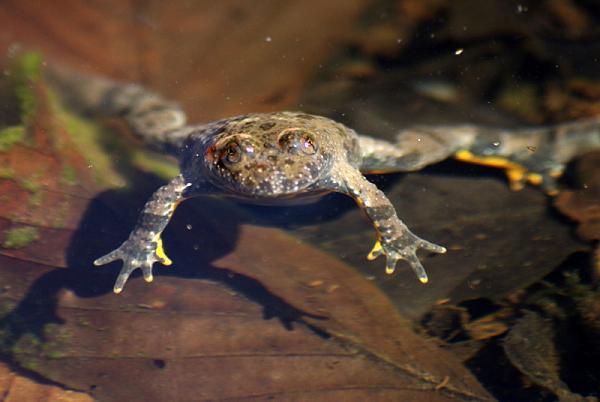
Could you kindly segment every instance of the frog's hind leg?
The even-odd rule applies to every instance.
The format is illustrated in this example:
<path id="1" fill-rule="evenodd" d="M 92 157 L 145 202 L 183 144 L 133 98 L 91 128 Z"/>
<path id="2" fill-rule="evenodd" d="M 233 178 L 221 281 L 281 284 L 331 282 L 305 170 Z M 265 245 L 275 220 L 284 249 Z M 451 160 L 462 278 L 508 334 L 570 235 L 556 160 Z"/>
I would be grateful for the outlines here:
<path id="1" fill-rule="evenodd" d="M 544 127 L 539 127 L 516 130 L 511 130 L 488 128 L 480 128 L 476 137 L 469 147 L 457 151 L 454 155 L 456 159 L 466 162 L 503 169 L 506 174 L 511 189 L 517 191 L 522 189 L 527 183 L 541 187 L 543 191 L 550 195 L 556 195 L 559 189 L 557 179 L 562 176 L 567 163 L 579 154 L 591 150 L 600 148 L 600 119 L 588 119 Z"/>
<path id="2" fill-rule="evenodd" d="M 140 85 L 122 82 L 72 71 L 62 67 L 51 65 L 45 72 L 49 81 L 58 92 L 66 103 L 76 110 L 108 116 L 121 117 L 130 125 L 134 133 L 146 143 L 161 151 L 176 154 L 191 131 L 186 125 L 186 114 L 177 103 L 170 101 Z"/>
<path id="3" fill-rule="evenodd" d="M 475 137 L 476 132 L 472 126 L 465 126 L 449 127 L 442 126 L 438 127 L 419 127 L 402 130 L 397 134 L 395 142 L 359 135 L 358 139 L 361 156 L 360 171 L 365 174 L 373 174 L 417 171 L 427 166 L 441 161 L 451 156 L 461 148 L 469 147 Z"/>
<path id="4" fill-rule="evenodd" d="M 562 174 L 567 163 L 574 157 L 586 151 L 600 148 L 600 119 L 588 119 L 552 126 L 514 130 L 493 128 L 473 125 L 451 126 L 419 127 L 402 130 L 397 134 L 395 143 L 359 135 L 359 144 L 361 151 L 360 171 L 364 173 L 384 173 L 414 171 L 450 157 L 465 162 L 502 169 L 506 174 L 511 189 L 516 191 L 522 189 L 527 183 L 539 186 L 548 194 L 553 195 L 558 192 L 557 180 Z"/>

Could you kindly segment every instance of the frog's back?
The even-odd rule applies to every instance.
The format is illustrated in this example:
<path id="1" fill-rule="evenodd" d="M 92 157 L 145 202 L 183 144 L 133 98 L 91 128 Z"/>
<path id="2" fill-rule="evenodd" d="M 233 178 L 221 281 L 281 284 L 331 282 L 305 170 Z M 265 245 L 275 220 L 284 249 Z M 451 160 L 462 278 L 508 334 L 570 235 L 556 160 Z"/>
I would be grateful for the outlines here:
<path id="1" fill-rule="evenodd" d="M 198 126 L 198 130 L 190 136 L 190 141 L 206 141 L 207 136 L 211 142 L 237 135 L 253 137 L 256 142 L 265 147 L 272 147 L 276 146 L 275 140 L 279 139 L 283 133 L 295 130 L 310 133 L 322 149 L 335 158 L 343 158 L 356 167 L 360 162 L 360 152 L 357 134 L 351 129 L 335 121 L 325 117 L 294 111 L 284 111 L 280 112 L 256 113 L 246 114 L 220 120 L 204 126 Z"/>
<path id="2" fill-rule="evenodd" d="M 322 191 L 320 187 L 324 180 L 328 180 L 340 164 L 358 166 L 360 159 L 358 137 L 352 130 L 332 120 L 322 117 L 299 112 L 274 112 L 243 115 L 218 121 L 205 126 L 199 126 L 189 137 L 181 152 L 182 172 L 192 181 L 200 176 L 222 190 L 227 195 L 250 199 L 298 198 Z"/>

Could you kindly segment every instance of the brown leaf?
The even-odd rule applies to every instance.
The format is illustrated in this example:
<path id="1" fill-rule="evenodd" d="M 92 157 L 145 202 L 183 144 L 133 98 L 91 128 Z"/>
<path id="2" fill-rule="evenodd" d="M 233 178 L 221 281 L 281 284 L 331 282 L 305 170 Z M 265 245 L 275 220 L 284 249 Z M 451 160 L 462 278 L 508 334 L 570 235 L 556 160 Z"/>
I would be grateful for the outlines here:
<path id="1" fill-rule="evenodd" d="M 25 401 L 48 402 L 93 402 L 93 400 L 89 395 L 82 393 L 63 389 L 54 385 L 42 384 L 26 377 L 18 374 L 11 370 L 4 364 L 0 362 L 0 395 L 3 402 L 18 402 Z"/>
<path id="2" fill-rule="evenodd" d="M 596 240 L 600 239 L 600 152 L 590 152 L 577 161 L 575 172 L 576 179 L 581 189 L 573 191 L 566 191 L 562 193 L 556 198 L 555 203 L 556 208 L 571 219 L 579 223 L 577 232 L 580 237 L 586 240 Z"/>
<path id="3" fill-rule="evenodd" d="M 594 397 L 587 398 L 572 392 L 566 384 L 560 379 L 561 371 L 560 355 L 555 344 L 556 330 L 551 319 L 542 317 L 537 312 L 525 311 L 523 317 L 519 319 L 510 331 L 504 341 L 503 346 L 507 356 L 515 367 L 532 382 L 549 390 L 556 394 L 560 401 L 568 402 L 591 401 L 597 401 Z"/>
<path id="4" fill-rule="evenodd" d="M 73 68 L 126 80 L 142 82 L 167 97 L 181 101 L 193 121 L 206 121 L 248 112 L 282 109 L 295 103 L 301 90 L 314 73 L 315 68 L 348 33 L 351 25 L 368 1 L 362 0 L 348 0 L 329 2 L 325 8 L 320 0 L 293 2 L 263 1 L 259 2 L 225 1 L 166 2 L 154 0 L 140 2 L 134 0 L 85 3 L 71 0 L 49 3 L 22 1 L 5 1 L 0 11 L 0 22 L 3 28 L 0 45 L 3 49 L 20 47 L 41 50 L 49 60 L 69 64 Z"/>
<path id="5" fill-rule="evenodd" d="M 55 116 L 48 101 L 45 88 L 33 77 L 24 77 L 14 83 L 14 90 L 30 102 L 22 100 L 21 111 L 23 121 L 16 129 L 22 130 L 21 138 L 17 141 L 6 143 L 4 149 L 0 151 L 0 165 L 3 173 L 0 178 L 0 187 L 4 199 L 0 206 L 0 235 L 2 239 L 0 254 L 25 260 L 65 267 L 64 252 L 64 245 L 68 243 L 72 231 L 78 226 L 83 212 L 89 202 L 89 198 L 97 188 L 87 169 L 87 164 L 73 143 L 70 136 Z M 40 68 L 33 54 L 23 58 L 23 63 L 30 63 L 32 68 Z M 24 117 L 31 113 L 33 118 Z"/>
<path id="6" fill-rule="evenodd" d="M 197 400 L 259 398 L 332 400 L 486 400 L 490 397 L 455 358 L 412 332 L 410 322 L 401 318 L 384 295 L 350 268 L 330 257 L 301 244 L 273 229 L 243 226 L 235 251 L 216 263 L 228 270 L 224 273 L 238 289 L 255 286 L 270 302 L 262 306 L 248 299 L 248 294 L 234 293 L 225 286 L 210 281 L 160 277 L 150 286 L 135 278 L 120 296 L 109 294 L 93 298 L 78 298 L 70 289 L 59 292 L 57 314 L 65 323 L 46 331 L 47 339 L 41 356 L 28 353 L 27 343 L 21 345 L 23 352 L 16 356 L 53 380 L 75 389 L 91 389 L 100 400 L 188 400 L 190 394 Z M 264 320 L 271 308 L 280 320 Z M 314 286 L 315 278 L 323 282 Z"/>

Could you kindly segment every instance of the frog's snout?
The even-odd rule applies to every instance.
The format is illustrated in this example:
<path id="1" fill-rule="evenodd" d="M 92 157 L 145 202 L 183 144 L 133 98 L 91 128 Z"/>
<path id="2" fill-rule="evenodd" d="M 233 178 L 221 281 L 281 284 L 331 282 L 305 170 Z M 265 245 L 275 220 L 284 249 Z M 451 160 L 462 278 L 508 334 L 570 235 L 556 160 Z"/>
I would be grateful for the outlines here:
<path id="1" fill-rule="evenodd" d="M 272 168 L 272 163 L 269 162 L 265 160 L 260 160 L 255 162 L 253 168 L 258 171 L 264 171 L 268 170 Z"/>

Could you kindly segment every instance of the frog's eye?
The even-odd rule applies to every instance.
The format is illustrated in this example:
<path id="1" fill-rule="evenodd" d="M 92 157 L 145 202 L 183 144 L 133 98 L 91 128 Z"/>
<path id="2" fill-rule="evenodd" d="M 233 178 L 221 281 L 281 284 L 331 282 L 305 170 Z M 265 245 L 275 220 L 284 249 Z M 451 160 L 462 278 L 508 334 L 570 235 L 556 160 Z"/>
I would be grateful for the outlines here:
<path id="1" fill-rule="evenodd" d="M 279 136 L 279 144 L 282 148 L 287 149 L 288 152 L 295 153 L 301 152 L 307 155 L 312 155 L 317 152 L 318 146 L 314 136 L 310 132 L 299 129 L 287 129 Z"/>
<path id="2" fill-rule="evenodd" d="M 221 154 L 220 159 L 224 162 L 228 164 L 235 164 L 240 162 L 242 158 L 242 151 L 239 145 L 235 142 L 231 142 L 227 144 Z"/>
<path id="3" fill-rule="evenodd" d="M 309 155 L 315 154 L 317 150 L 317 145 L 313 136 L 308 133 L 304 133 L 307 134 L 301 138 L 301 151 Z"/>

